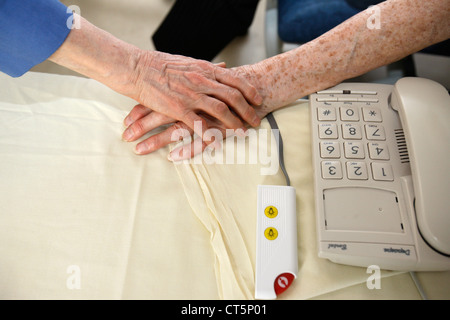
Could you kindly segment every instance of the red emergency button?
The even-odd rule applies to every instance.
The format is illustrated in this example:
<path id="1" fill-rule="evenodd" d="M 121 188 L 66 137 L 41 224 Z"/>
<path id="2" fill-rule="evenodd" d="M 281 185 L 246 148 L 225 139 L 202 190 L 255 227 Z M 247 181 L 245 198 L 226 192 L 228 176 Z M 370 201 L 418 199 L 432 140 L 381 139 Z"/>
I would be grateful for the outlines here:
<path id="1" fill-rule="evenodd" d="M 278 295 L 284 292 L 292 283 L 295 278 L 295 276 L 291 273 L 284 273 L 280 275 L 275 279 L 274 287 L 276 295 Z"/>

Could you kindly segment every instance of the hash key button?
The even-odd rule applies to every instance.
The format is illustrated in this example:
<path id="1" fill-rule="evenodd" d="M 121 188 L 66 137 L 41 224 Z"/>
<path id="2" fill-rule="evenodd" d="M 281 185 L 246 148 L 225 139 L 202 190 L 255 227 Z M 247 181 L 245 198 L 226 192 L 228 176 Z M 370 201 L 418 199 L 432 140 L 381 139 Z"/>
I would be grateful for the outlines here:
<path id="1" fill-rule="evenodd" d="M 326 106 L 327 107 L 321 107 L 317 108 L 317 116 L 319 121 L 336 121 L 336 110 L 334 107 L 330 107 Z"/>

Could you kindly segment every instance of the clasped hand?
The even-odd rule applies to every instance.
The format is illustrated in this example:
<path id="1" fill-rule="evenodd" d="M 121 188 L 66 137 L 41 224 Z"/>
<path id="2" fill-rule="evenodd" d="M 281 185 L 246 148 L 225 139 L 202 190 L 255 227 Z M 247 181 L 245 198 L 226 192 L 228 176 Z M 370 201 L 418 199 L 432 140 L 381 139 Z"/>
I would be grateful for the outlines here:
<path id="1" fill-rule="evenodd" d="M 221 132 L 227 129 L 239 129 L 260 124 L 260 117 L 253 106 L 262 104 L 262 99 L 255 87 L 248 82 L 246 78 L 231 69 L 224 68 L 225 64 L 213 64 L 209 62 L 181 56 L 167 54 L 159 52 L 145 52 L 136 64 L 135 82 L 134 86 L 138 89 L 135 100 L 139 102 L 131 111 L 123 122 L 127 128 L 123 134 L 123 140 L 128 141 L 135 141 L 147 133 L 163 125 L 174 123 L 168 129 L 145 140 L 136 145 L 136 154 L 148 154 L 170 143 L 173 130 L 183 129 L 191 134 L 195 133 L 201 137 L 208 128 L 220 128 Z M 202 148 L 196 152 L 202 151 L 209 142 L 203 141 Z"/>

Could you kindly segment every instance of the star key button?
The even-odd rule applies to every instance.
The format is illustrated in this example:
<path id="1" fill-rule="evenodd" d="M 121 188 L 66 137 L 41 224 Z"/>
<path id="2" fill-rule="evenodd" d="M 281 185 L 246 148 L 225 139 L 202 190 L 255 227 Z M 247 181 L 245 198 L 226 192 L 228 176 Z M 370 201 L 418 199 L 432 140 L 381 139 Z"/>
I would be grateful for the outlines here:
<path id="1" fill-rule="evenodd" d="M 375 107 L 366 107 L 362 108 L 363 113 L 363 117 L 364 121 L 369 122 L 382 122 L 382 118 L 380 109 Z"/>

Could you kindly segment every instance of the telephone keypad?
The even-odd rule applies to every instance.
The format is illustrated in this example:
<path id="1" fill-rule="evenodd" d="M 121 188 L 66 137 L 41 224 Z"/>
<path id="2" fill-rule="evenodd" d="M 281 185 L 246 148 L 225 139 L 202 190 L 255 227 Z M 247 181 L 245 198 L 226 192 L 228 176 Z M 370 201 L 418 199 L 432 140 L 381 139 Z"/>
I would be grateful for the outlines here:
<path id="1" fill-rule="evenodd" d="M 337 179 L 387 181 L 393 181 L 393 173 L 392 168 L 388 161 L 390 157 L 386 139 L 381 109 L 377 105 L 379 100 L 376 91 L 358 93 L 353 91 L 345 92 L 320 91 L 317 101 L 322 103 L 317 109 L 319 146 L 321 162 L 321 175 L 323 179 Z M 336 97 L 337 94 L 342 94 L 346 97 Z"/>

